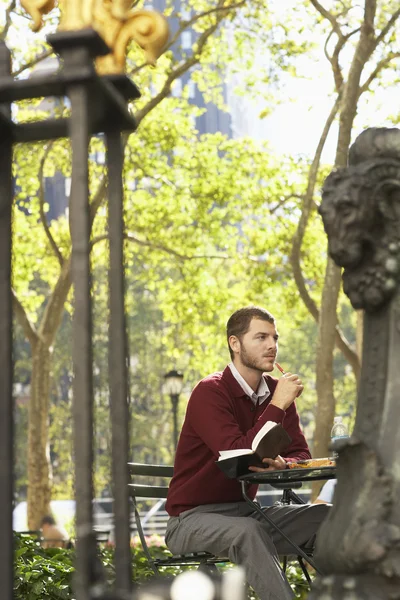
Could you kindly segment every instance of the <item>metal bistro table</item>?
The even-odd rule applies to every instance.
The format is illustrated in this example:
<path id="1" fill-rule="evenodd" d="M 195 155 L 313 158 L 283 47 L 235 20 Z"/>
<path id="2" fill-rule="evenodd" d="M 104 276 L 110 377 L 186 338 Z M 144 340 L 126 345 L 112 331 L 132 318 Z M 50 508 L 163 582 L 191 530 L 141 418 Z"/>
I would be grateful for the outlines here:
<path id="1" fill-rule="evenodd" d="M 290 490 L 291 485 L 296 488 L 300 487 L 304 483 L 319 480 L 326 480 L 336 478 L 336 466 L 328 466 L 326 467 L 302 468 L 289 469 L 259 473 L 252 473 L 239 478 L 242 488 L 243 497 L 247 503 L 265 519 L 293 548 L 297 556 L 301 557 L 309 563 L 318 573 L 322 574 L 315 564 L 312 558 L 285 534 L 277 524 L 265 513 L 257 502 L 252 500 L 247 494 L 248 487 L 253 484 L 269 484 L 285 490 Z M 295 493 L 291 495 L 299 500 Z"/>

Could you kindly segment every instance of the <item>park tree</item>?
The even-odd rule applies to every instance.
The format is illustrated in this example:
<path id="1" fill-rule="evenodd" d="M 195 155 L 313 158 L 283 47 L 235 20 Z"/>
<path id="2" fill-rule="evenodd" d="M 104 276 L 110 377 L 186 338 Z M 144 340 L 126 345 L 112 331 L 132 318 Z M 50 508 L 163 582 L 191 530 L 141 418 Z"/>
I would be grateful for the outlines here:
<path id="1" fill-rule="evenodd" d="M 301 365 L 312 379 L 310 343 L 318 335 L 316 394 L 311 394 L 306 409 L 312 411 L 312 401 L 318 397 L 315 452 L 326 456 L 330 426 L 335 408 L 334 375 L 340 373 L 340 392 L 350 396 L 354 391 L 344 374 L 345 360 L 359 376 L 359 354 L 350 342 L 352 314 L 340 295 L 340 272 L 321 250 L 326 240 L 316 211 L 317 193 L 330 166 L 320 164 L 328 133 L 336 122 L 339 128 L 335 166 L 344 166 L 357 112 L 378 84 L 389 86 L 395 81 L 390 68 L 398 56 L 395 46 L 398 10 L 383 2 L 365 1 L 364 12 L 353 2 L 331 2 L 328 8 L 313 0 L 302 5 L 296 15 L 265 2 L 193 1 L 177 12 L 172 5 L 165 6 L 172 23 L 172 37 L 155 70 L 151 69 L 135 46 L 129 50 L 127 66 L 144 95 L 134 108 L 139 130 L 125 140 L 125 183 L 127 310 L 133 363 L 131 387 L 135 434 L 132 441 L 136 452 L 145 443 L 156 458 L 157 446 L 168 444 L 164 399 L 151 403 L 151 395 L 160 383 L 160 372 L 179 363 L 191 382 L 226 363 L 226 345 L 220 334 L 227 317 L 239 304 L 258 302 L 285 316 L 284 329 L 293 336 L 291 344 L 282 342 L 282 355 L 292 369 L 297 348 L 303 348 L 307 359 Z M 68 377 L 72 376 L 66 353 L 72 301 L 70 273 L 70 239 L 67 215 L 49 223 L 44 182 L 59 172 L 70 178 L 70 147 L 67 141 L 15 147 L 16 200 L 14 210 L 14 314 L 30 346 L 31 388 L 28 422 L 28 483 L 29 527 L 34 529 L 43 513 L 47 512 L 51 488 L 51 470 L 49 450 L 49 413 L 55 454 L 68 456 L 68 446 L 60 436 L 55 413 L 68 415 L 69 403 L 48 405 L 50 396 L 62 398 L 66 390 L 56 389 L 64 367 Z M 228 72 L 239 75 L 242 93 L 265 96 L 267 114 L 280 96 L 280 79 L 285 72 L 296 76 L 297 59 L 316 48 L 326 35 L 325 53 L 332 71 L 332 107 L 321 130 L 321 137 L 312 162 L 291 156 L 275 158 L 268 149 L 247 139 L 227 140 L 222 134 L 199 136 L 194 122 L 200 110 L 190 104 L 188 74 L 207 99 L 223 107 L 223 84 Z M 105 278 L 107 259 L 106 203 L 107 183 L 102 163 L 104 149 L 101 137 L 91 140 L 91 212 L 96 328 L 98 424 L 107 413 L 106 348 L 107 296 Z M 13 51 L 14 74 L 23 76 L 52 53 L 42 37 L 31 37 L 17 2 L 9 2 L 3 36 Z M 19 103 L 18 119 L 34 119 L 47 108 L 40 103 Z M 191 30 L 193 47 L 182 49 L 181 36 Z M 16 38 L 23 30 L 30 42 L 22 52 Z M 56 16 L 48 15 L 45 32 L 56 30 Z M 68 114 L 68 106 L 61 102 L 50 108 L 58 114 Z M 160 424 L 149 444 L 148 421 Z M 256 61 L 260 47 L 265 49 L 265 62 Z M 334 355 L 335 344 L 343 354 L 340 365 Z M 182 94 L 174 95 L 178 79 L 183 85 Z M 147 348 L 136 349 L 146 338 Z"/>
<path id="2" fill-rule="evenodd" d="M 246 283 L 239 277 L 228 283 L 226 267 L 212 266 L 230 259 L 238 248 L 238 228 L 244 217 L 265 204 L 266 182 L 271 181 L 279 198 L 278 172 L 282 173 L 280 164 L 265 160 L 265 152 L 252 146 L 250 141 L 228 142 L 220 137 L 205 137 L 199 144 L 193 122 L 197 109 L 189 104 L 186 91 L 180 99 L 169 97 L 175 82 L 189 72 L 206 99 L 221 103 L 221 90 L 227 64 L 235 71 L 243 61 L 250 61 L 260 43 L 269 47 L 271 61 L 263 77 L 275 81 L 278 73 L 290 68 L 292 58 L 306 49 L 308 43 L 298 43 L 291 37 L 290 28 L 273 17 L 264 2 L 236 3 L 218 0 L 214 3 L 198 1 L 188 4 L 183 12 L 167 4 L 166 11 L 173 24 L 172 37 L 155 70 L 151 70 L 138 50 L 132 46 L 127 59 L 128 73 L 133 75 L 144 95 L 134 108 L 139 131 L 125 140 L 127 267 L 138 273 L 137 262 L 141 261 L 149 294 L 157 286 L 167 317 L 183 343 L 188 334 L 183 327 L 192 325 L 192 336 L 200 330 L 200 318 L 193 315 L 198 309 L 203 317 L 207 312 L 209 332 L 214 330 L 213 315 L 227 295 L 230 283 L 242 293 Z M 43 144 L 17 146 L 14 155 L 16 192 L 14 211 L 13 304 L 15 316 L 30 345 L 31 361 L 31 392 L 28 413 L 28 527 L 35 530 L 42 515 L 48 511 L 51 489 L 51 472 L 49 456 L 49 403 L 54 345 L 66 311 L 71 311 L 71 248 L 67 216 L 48 222 L 44 181 L 58 172 L 70 177 L 70 147 L 67 139 Z M 33 38 L 26 28 L 26 19 L 19 4 L 13 1 L 8 4 L 3 36 L 12 50 L 14 75 L 23 76 L 52 53 L 43 37 Z M 106 179 L 100 157 L 104 150 L 102 140 L 96 137 L 91 143 L 90 206 L 94 264 L 105 267 L 107 255 L 105 221 Z M 18 104 L 19 120 L 33 120 L 50 109 L 39 101 Z M 178 51 L 182 36 L 188 29 L 195 32 L 192 48 Z M 50 111 L 58 116 L 68 113 L 68 104 L 51 104 Z M 57 17 L 51 13 L 46 20 L 45 33 L 55 31 Z M 196 289 L 196 298 L 185 304 L 183 290 Z M 214 305 L 209 306 L 207 290 L 215 291 Z M 22 35 L 29 41 L 22 53 L 19 40 Z M 201 349 L 193 359 L 200 361 Z M 195 168 L 202 174 L 193 178 Z"/>
<path id="3" fill-rule="evenodd" d="M 346 166 L 349 147 L 352 139 L 354 127 L 361 128 L 362 121 L 355 119 L 367 102 L 374 103 L 374 94 L 378 86 L 390 89 L 397 81 L 395 69 L 400 55 L 398 48 L 400 10 L 397 5 L 386 1 L 366 0 L 360 4 L 352 1 L 321 3 L 317 0 L 310 0 L 307 17 L 314 33 L 318 31 L 323 41 L 324 60 L 332 75 L 331 107 L 322 126 L 320 139 L 310 166 L 307 185 L 296 232 L 293 238 L 291 261 L 294 276 L 301 298 L 318 325 L 318 344 L 316 360 L 316 389 L 317 393 L 316 426 L 314 441 L 315 456 L 326 456 L 328 452 L 329 437 L 335 411 L 335 394 L 333 360 L 335 346 L 343 354 L 358 380 L 360 373 L 360 344 L 350 344 L 340 325 L 338 313 L 341 285 L 341 271 L 327 255 L 324 281 L 319 304 L 306 282 L 308 278 L 303 244 L 307 236 L 307 227 L 315 226 L 316 197 L 318 193 L 317 181 L 322 169 L 321 157 L 328 136 L 333 124 L 337 124 L 336 152 L 333 167 L 338 168 Z M 361 331 L 362 315 L 358 315 L 358 331 Z"/>

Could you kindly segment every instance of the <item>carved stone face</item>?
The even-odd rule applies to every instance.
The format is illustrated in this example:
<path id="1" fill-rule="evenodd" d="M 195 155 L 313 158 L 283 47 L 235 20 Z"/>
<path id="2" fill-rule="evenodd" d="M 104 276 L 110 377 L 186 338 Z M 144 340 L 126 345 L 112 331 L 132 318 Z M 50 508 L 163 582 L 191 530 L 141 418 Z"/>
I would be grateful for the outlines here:
<path id="1" fill-rule="evenodd" d="M 343 286 L 354 307 L 372 311 L 376 310 L 391 298 L 396 291 L 400 277 L 400 160 L 382 157 L 371 158 L 345 169 L 335 171 L 327 178 L 323 189 L 321 205 L 319 211 L 322 217 L 329 244 L 329 253 L 338 266 L 344 267 Z"/>
<path id="2" fill-rule="evenodd" d="M 328 236 L 330 254 L 337 264 L 346 268 L 355 266 L 361 261 L 364 251 L 364 245 L 368 238 L 367 232 L 369 228 L 370 215 L 367 207 L 363 204 L 363 200 L 367 200 L 367 196 L 364 198 L 360 197 L 365 183 L 360 176 L 354 173 L 350 174 L 348 169 L 343 169 L 334 172 L 328 176 L 323 187 L 322 202 L 319 211 L 322 217 L 325 229 Z"/>

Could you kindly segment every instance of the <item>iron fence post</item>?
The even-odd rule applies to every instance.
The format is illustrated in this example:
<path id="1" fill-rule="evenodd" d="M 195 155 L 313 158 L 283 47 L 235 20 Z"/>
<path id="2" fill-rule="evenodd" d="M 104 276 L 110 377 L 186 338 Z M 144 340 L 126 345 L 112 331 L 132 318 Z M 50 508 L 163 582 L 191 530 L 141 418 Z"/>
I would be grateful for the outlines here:
<path id="1" fill-rule="evenodd" d="M 124 298 L 125 294 L 123 249 L 124 243 L 123 194 L 122 174 L 123 170 L 123 147 L 120 131 L 106 131 L 108 177 L 108 217 L 110 256 L 109 279 L 109 299 L 110 313 L 109 336 L 109 361 L 110 405 L 112 421 L 112 453 L 114 516 L 116 547 L 115 561 L 116 573 L 116 593 L 130 593 L 131 587 L 130 522 L 129 499 L 128 487 L 129 479 L 127 460 L 121 460 L 121 456 L 128 456 L 129 448 L 129 417 L 126 358 L 127 354 L 125 308 Z"/>
<path id="2" fill-rule="evenodd" d="M 11 77 L 10 54 L 4 43 L 0 45 L 0 332 L 1 337 L 0 352 L 0 477 L 0 524 L 4 542 L 0 551 L 0 574 L 4 596 L 11 599 L 13 592 L 13 551 L 12 524 L 13 476 L 12 443 L 13 404 L 12 397 L 12 298 L 11 282 L 12 148 L 13 143 L 54 139 L 70 135 L 72 147 L 72 176 L 69 215 L 72 247 L 71 254 L 71 281 L 74 293 L 73 337 L 73 405 L 77 550 L 75 590 L 77 600 L 107 596 L 106 583 L 96 550 L 96 539 L 93 527 L 93 373 L 92 349 L 91 230 L 95 213 L 90 204 L 89 181 L 89 144 L 91 135 L 106 132 L 109 175 L 109 204 L 110 269 L 109 273 L 110 317 L 109 377 L 110 381 L 114 502 L 116 533 L 116 583 L 111 596 L 126 598 L 131 588 L 131 566 L 128 485 L 129 418 L 127 401 L 126 338 L 124 303 L 123 226 L 122 182 L 123 152 L 120 132 L 136 130 L 136 124 L 127 106 L 127 101 L 141 96 L 138 89 L 125 75 L 97 76 L 93 58 L 110 51 L 101 37 L 92 28 L 79 31 L 63 31 L 48 37 L 49 42 L 62 59 L 59 73 L 18 80 Z M 10 107 L 12 101 L 49 96 L 67 96 L 71 104 L 71 117 L 59 119 L 52 118 L 32 123 L 17 123 L 12 120 Z"/>
<path id="3" fill-rule="evenodd" d="M 0 441 L 0 529 L 2 536 L 2 541 L 0 545 L 0 578 L 3 597 L 12 599 L 13 595 L 13 555 L 14 549 L 12 525 L 13 491 L 13 394 L 12 389 L 13 371 L 12 348 L 12 318 L 11 265 L 12 231 L 12 204 L 13 196 L 12 173 L 12 148 L 13 142 L 10 124 L 11 114 L 11 106 L 9 102 L 4 103 L 0 103 Z M 0 41 L 0 78 L 11 78 L 11 55 L 5 44 Z"/>

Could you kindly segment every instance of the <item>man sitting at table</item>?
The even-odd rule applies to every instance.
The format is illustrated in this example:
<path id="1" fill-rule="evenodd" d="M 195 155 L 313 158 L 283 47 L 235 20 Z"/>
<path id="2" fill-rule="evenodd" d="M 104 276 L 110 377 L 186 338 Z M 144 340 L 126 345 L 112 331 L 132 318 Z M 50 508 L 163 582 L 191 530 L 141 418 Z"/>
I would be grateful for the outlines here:
<path id="1" fill-rule="evenodd" d="M 282 424 L 292 440 L 285 453 L 273 459 L 264 459 L 265 468 L 251 467 L 254 472 L 286 469 L 288 462 L 312 458 L 300 426 L 295 400 L 304 390 L 298 375 L 287 373 L 278 379 L 262 373 L 273 371 L 278 347 L 278 335 L 273 316 L 263 308 L 251 306 L 236 311 L 227 322 L 227 340 L 232 361 L 222 372 L 214 373 L 198 383 L 191 394 L 176 453 L 174 473 L 169 489 L 166 508 L 170 516 L 167 527 L 165 540 L 168 547 L 174 554 L 203 551 L 222 556 L 228 555 L 231 561 L 246 567 L 247 579 L 262 600 L 286 600 L 294 596 L 280 565 L 277 555 L 293 553 L 293 548 L 255 511 L 243 500 L 240 482 L 225 476 L 215 463 L 221 450 L 250 448 L 255 435 L 270 421 Z M 317 532 L 330 507 L 322 505 L 307 505 L 272 506 L 264 509 L 280 528 L 297 544 L 307 550 L 313 548 Z M 258 485 L 251 485 L 248 491 L 250 497 L 255 498 Z"/>

